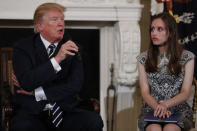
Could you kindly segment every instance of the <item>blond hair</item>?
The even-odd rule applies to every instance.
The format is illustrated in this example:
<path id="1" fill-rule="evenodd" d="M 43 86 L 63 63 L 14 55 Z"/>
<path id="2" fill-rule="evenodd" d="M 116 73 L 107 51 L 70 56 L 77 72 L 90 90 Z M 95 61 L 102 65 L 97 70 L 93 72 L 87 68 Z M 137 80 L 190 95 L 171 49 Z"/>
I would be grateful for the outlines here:
<path id="1" fill-rule="evenodd" d="M 34 32 L 36 33 L 40 32 L 39 31 L 36 26 L 37 23 L 42 20 L 43 16 L 49 11 L 53 10 L 57 10 L 63 13 L 65 11 L 65 7 L 59 4 L 55 3 L 45 3 L 37 7 L 37 9 L 35 11 L 33 19 L 34 19 Z"/>

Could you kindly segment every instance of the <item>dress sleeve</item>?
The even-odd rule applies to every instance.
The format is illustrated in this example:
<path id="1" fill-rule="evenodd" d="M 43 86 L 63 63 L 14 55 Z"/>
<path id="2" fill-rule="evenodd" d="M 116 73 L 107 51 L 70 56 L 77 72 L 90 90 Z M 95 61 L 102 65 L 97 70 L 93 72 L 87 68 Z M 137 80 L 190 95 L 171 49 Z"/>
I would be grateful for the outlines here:
<path id="1" fill-rule="evenodd" d="M 147 51 L 144 52 L 140 54 L 136 57 L 137 61 L 141 63 L 142 65 L 146 65 L 145 64 L 147 57 Z"/>
<path id="2" fill-rule="evenodd" d="M 185 50 L 184 49 L 182 56 L 182 60 L 181 60 L 184 66 L 188 61 L 189 61 L 195 58 L 195 56 L 192 52 Z"/>

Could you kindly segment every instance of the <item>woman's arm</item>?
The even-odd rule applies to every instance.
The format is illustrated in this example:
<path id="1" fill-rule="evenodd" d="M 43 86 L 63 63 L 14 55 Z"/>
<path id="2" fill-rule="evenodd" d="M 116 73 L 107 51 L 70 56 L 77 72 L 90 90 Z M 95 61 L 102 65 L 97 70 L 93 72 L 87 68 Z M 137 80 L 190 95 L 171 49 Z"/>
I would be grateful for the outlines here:
<path id="1" fill-rule="evenodd" d="M 185 72 L 184 78 L 181 90 L 181 92 L 174 97 L 163 102 L 162 104 L 167 105 L 165 106 L 169 107 L 175 106 L 185 101 L 189 98 L 190 94 L 190 89 L 191 91 L 193 77 L 194 67 L 194 59 L 191 60 L 186 63 L 184 68 Z"/>
<path id="2" fill-rule="evenodd" d="M 158 104 L 157 102 L 150 94 L 149 84 L 148 83 L 147 76 L 144 65 L 142 65 L 142 64 L 138 62 L 138 69 L 139 77 L 139 81 L 141 92 L 142 97 L 145 102 L 152 108 L 154 109 L 156 108 Z"/>
<path id="3" fill-rule="evenodd" d="M 141 90 L 141 94 L 143 99 L 150 107 L 154 109 L 154 116 L 157 117 L 157 116 L 161 117 L 165 117 L 165 116 L 169 117 L 171 114 L 171 112 L 167 110 L 167 106 L 164 105 L 160 103 L 161 104 L 157 103 L 157 102 L 150 94 L 149 83 L 148 85 L 147 75 L 145 69 L 145 67 L 140 63 L 138 63 L 139 80 L 139 82 Z"/>

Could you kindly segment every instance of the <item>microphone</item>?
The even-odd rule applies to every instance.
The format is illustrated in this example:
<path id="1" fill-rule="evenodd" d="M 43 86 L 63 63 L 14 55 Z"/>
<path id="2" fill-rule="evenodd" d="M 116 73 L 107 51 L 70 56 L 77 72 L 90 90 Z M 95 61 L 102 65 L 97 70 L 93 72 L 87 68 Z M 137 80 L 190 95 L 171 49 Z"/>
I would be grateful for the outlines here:
<path id="1" fill-rule="evenodd" d="M 81 57 L 80 53 L 72 50 L 70 50 L 70 52 L 75 53 L 75 57 L 80 61 L 82 61 L 82 57 Z M 67 33 L 68 40 L 69 40 L 73 41 L 76 45 L 78 45 L 77 42 L 76 42 L 72 40 L 71 36 L 68 34 Z M 65 39 L 64 40 L 65 42 Z"/>
<path id="2" fill-rule="evenodd" d="M 82 59 L 80 53 L 72 50 L 69 52 L 75 53 L 75 58 L 76 56 L 77 60 L 82 61 Z"/>

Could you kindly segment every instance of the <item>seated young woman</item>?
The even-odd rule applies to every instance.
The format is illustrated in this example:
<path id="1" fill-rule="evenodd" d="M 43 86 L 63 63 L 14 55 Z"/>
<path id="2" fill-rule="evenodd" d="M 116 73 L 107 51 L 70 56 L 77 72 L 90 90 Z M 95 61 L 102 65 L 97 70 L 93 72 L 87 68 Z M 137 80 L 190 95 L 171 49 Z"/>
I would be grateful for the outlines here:
<path id="1" fill-rule="evenodd" d="M 178 35 L 176 22 L 174 18 L 169 13 L 165 12 L 152 17 L 150 31 L 150 44 L 148 50 L 140 54 L 137 58 L 138 62 L 139 80 L 141 90 L 141 94 L 143 99 L 145 103 L 141 110 L 141 114 L 138 121 L 138 124 L 140 131 L 188 131 L 192 126 L 192 119 L 193 113 L 191 108 L 186 102 L 190 95 L 190 91 L 192 86 L 193 75 L 194 69 L 194 54 L 189 51 L 183 49 L 182 47 L 178 42 Z M 161 118 L 170 117 L 174 112 L 179 112 L 181 115 L 177 123 L 171 123 L 145 122 L 144 117 L 149 111 L 154 111 L 153 116 Z"/>

